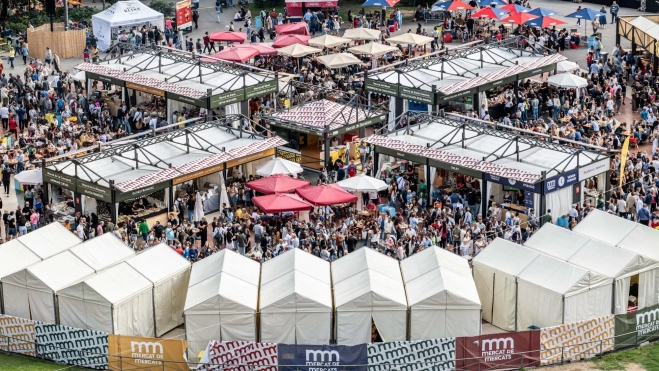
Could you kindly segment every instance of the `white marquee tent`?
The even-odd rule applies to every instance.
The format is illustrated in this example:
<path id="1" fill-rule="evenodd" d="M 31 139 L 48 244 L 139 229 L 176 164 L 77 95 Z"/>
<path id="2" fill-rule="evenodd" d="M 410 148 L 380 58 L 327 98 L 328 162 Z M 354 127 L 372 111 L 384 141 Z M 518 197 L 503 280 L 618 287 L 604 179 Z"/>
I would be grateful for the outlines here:
<path id="1" fill-rule="evenodd" d="M 659 261 L 659 231 L 599 210 L 592 210 L 572 231 L 605 242 L 635 253 L 647 260 Z M 659 304 L 659 274 L 654 268 L 639 273 L 638 308 L 642 309 L 648 306 Z"/>
<path id="2" fill-rule="evenodd" d="M 334 291 L 336 338 L 340 345 L 350 345 L 371 342 L 371 326 L 374 322 L 384 342 L 406 340 L 407 306 L 406 296 L 399 265 L 397 261 L 382 254 L 367 248 L 362 248 L 332 263 L 332 276 Z"/>
<path id="3" fill-rule="evenodd" d="M 256 341 L 256 319 L 258 308 L 258 287 L 261 267 L 257 262 L 226 249 L 193 264 L 184 312 L 185 319 L 186 339 L 189 343 L 189 353 L 190 359 L 196 359 L 197 354 L 204 349 L 210 340 L 229 341 L 239 340 L 246 341 Z"/>
<path id="4" fill-rule="evenodd" d="M 101 270 L 121 262 L 135 255 L 134 250 L 130 248 L 112 233 L 107 233 L 103 235 L 89 240 L 70 249 L 70 251 L 97 272 Z"/>
<path id="5" fill-rule="evenodd" d="M 129 259 L 126 262 L 149 280 L 154 286 L 154 292 L 153 296 L 155 311 L 155 331 L 157 338 L 183 323 L 183 313 L 190 276 L 191 264 L 174 250 L 162 243 L 144 251 Z"/>
<path id="6" fill-rule="evenodd" d="M 2 278 L 3 288 L 3 298 L 5 305 L 5 314 L 50 323 L 58 323 L 56 296 L 59 291 L 86 277 L 95 273 L 93 269 L 69 251 L 61 253 Z"/>
<path id="7" fill-rule="evenodd" d="M 612 278 L 596 273 L 507 241 L 497 239 L 473 260 L 475 282 L 484 308 L 483 318 L 487 320 L 485 312 L 486 301 L 494 304 L 486 308 L 491 312 L 492 324 L 505 330 L 514 331 L 522 330 L 532 326 L 547 327 L 599 317 L 611 313 L 612 291 Z"/>
<path id="8" fill-rule="evenodd" d="M 125 262 L 102 271 L 58 292 L 57 296 L 59 308 L 60 324 L 72 327 L 103 331 L 107 333 L 134 336 L 155 337 L 154 326 L 153 288 L 152 283 Z"/>
<path id="9" fill-rule="evenodd" d="M 117 30 L 121 27 L 126 30 L 130 30 L 131 26 L 151 25 L 159 27 L 160 30 L 164 30 L 164 15 L 152 9 L 138 1 L 118 1 L 115 4 L 101 12 L 92 16 L 92 23 L 94 35 L 98 40 L 98 46 L 99 50 L 104 51 L 110 48 L 113 29 Z"/>
<path id="10" fill-rule="evenodd" d="M 297 344 L 329 344 L 331 332 L 332 300 L 330 269 L 330 263 L 313 255 L 296 248 L 262 264 L 262 271 L 260 289 L 260 341 L 274 343 Z"/>
<path id="11" fill-rule="evenodd" d="M 52 223 L 18 238 L 17 241 L 23 244 L 38 256 L 42 260 L 60 253 L 82 242 L 76 235 L 72 233 L 59 223 Z"/>
<path id="12" fill-rule="evenodd" d="M 650 270 L 655 271 L 651 274 L 656 277 L 659 272 L 659 262 L 641 256 L 631 251 L 625 250 L 571 231 L 552 224 L 547 224 L 534 234 L 524 245 L 545 254 L 573 264 L 583 268 L 615 279 L 614 286 L 614 314 L 620 314 L 627 313 L 631 277 Z"/>
<path id="13" fill-rule="evenodd" d="M 410 340 L 422 340 L 461 336 L 476 336 L 481 334 L 481 306 L 477 290 L 467 260 L 457 255 L 434 246 L 401 261 L 400 265 L 410 308 Z"/>

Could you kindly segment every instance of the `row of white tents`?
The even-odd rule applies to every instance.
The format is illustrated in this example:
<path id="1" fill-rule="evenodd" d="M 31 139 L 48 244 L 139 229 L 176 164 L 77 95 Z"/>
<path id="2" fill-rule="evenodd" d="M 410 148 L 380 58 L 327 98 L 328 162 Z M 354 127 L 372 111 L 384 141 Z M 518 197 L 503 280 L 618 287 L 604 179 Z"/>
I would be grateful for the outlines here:
<path id="1" fill-rule="evenodd" d="M 162 244 L 137 254 L 111 233 L 83 242 L 57 222 L 42 228 L 0 246 L 0 288 L 2 295 L 2 314 L 40 321 L 116 334 L 142 336 L 159 336 L 182 324 L 182 315 L 191 268 L 190 263 L 169 247 Z"/>
<path id="2" fill-rule="evenodd" d="M 592 212 L 572 231 L 549 224 L 542 227 L 522 246 L 498 238 L 473 260 L 473 274 L 483 309 L 482 318 L 499 328 L 509 331 L 521 331 L 533 326 L 542 328 L 599 317 L 604 315 L 627 313 L 632 279 L 639 284 L 638 309 L 658 303 L 659 253 L 653 241 L 659 239 L 659 231 L 597 210 Z"/>
<path id="3" fill-rule="evenodd" d="M 296 344 L 328 344 L 334 339 L 341 345 L 370 343 L 373 323 L 384 341 L 414 340 L 479 335 L 481 330 L 481 307 L 467 260 L 434 246 L 400 262 L 368 248 L 359 249 L 349 255 L 330 263 L 298 249 L 291 250 L 261 265 L 226 249 L 193 265 L 184 313 L 187 338 L 191 356 L 206 348 L 209 340 L 231 341 L 236 340 Z"/>

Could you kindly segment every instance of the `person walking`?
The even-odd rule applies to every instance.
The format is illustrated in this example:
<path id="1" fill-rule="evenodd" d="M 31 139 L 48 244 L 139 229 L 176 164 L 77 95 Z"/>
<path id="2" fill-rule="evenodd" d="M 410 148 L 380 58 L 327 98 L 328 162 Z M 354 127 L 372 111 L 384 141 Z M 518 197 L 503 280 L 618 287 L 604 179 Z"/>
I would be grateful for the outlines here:
<path id="1" fill-rule="evenodd" d="M 27 41 L 22 44 L 21 51 L 21 53 L 23 60 L 25 66 L 27 63 L 27 58 L 29 53 L 29 49 Z"/>
<path id="2" fill-rule="evenodd" d="M 581 25 L 581 18 L 579 18 L 581 17 L 577 18 L 577 25 Z M 582 9 L 582 8 L 580 5 L 576 11 L 577 12 L 581 11 Z"/>
<path id="3" fill-rule="evenodd" d="M 13 47 L 9 49 L 8 56 L 8 62 L 11 69 L 14 69 L 15 50 Z"/>
<path id="4" fill-rule="evenodd" d="M 611 23 L 614 24 L 615 24 L 618 18 L 618 12 L 620 8 L 619 5 L 617 5 L 616 1 L 613 1 L 611 6 L 610 7 L 611 19 Z"/>
<path id="5" fill-rule="evenodd" d="M 12 174 L 9 168 L 5 167 L 2 171 L 2 181 L 4 188 L 5 193 L 8 198 L 9 194 L 9 186 L 11 178 L 11 174 Z"/>
<path id="6" fill-rule="evenodd" d="M 221 3 L 219 0 L 217 0 L 215 4 L 215 8 L 216 16 L 217 23 L 220 23 L 221 21 L 220 13 L 221 14 L 223 13 Z"/>

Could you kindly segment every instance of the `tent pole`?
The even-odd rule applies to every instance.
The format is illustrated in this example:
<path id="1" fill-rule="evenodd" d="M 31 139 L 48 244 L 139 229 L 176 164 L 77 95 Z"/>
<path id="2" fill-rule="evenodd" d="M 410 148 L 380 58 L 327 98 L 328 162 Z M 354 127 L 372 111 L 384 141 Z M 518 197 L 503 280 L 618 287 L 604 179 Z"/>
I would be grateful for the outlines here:
<path id="1" fill-rule="evenodd" d="M 515 331 L 518 331 L 518 281 L 516 278 L 515 285 L 516 286 L 515 293 Z"/>

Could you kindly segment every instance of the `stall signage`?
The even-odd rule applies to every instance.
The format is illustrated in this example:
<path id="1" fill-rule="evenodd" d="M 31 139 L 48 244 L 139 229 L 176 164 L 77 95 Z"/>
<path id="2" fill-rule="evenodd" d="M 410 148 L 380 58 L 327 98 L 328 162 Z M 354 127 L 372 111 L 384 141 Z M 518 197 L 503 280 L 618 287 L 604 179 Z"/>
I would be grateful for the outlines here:
<path id="1" fill-rule="evenodd" d="M 534 193 L 533 193 L 529 191 L 524 191 L 525 197 L 524 202 L 524 206 L 525 206 L 530 209 L 534 208 Z"/>
<path id="2" fill-rule="evenodd" d="M 267 150 L 256 153 L 246 156 L 242 157 L 238 159 L 229 161 L 226 163 L 227 169 L 236 166 L 243 164 L 266 157 L 273 156 L 275 152 L 274 148 L 272 148 Z"/>
<path id="3" fill-rule="evenodd" d="M 395 84 L 373 79 L 367 78 L 365 82 L 365 90 L 372 92 L 379 93 L 391 96 L 398 96 L 398 92 L 399 88 L 398 84 Z"/>
<path id="4" fill-rule="evenodd" d="M 127 88 L 143 92 L 154 95 L 164 97 L 166 93 L 162 90 L 142 85 L 129 82 L 126 82 L 126 88 Z"/>
<path id="5" fill-rule="evenodd" d="M 575 169 L 564 173 L 560 175 L 547 180 L 544 182 L 545 188 L 545 194 L 553 192 L 566 187 L 570 186 L 578 181 L 578 170 Z"/>
<path id="6" fill-rule="evenodd" d="M 272 126 L 284 128 L 300 133 L 309 134 L 321 137 L 323 136 L 322 129 L 314 129 L 308 128 L 304 126 L 298 125 L 293 124 L 289 122 L 276 120 L 277 121 L 273 120 L 268 123 Z"/>
<path id="7" fill-rule="evenodd" d="M 367 127 L 386 120 L 388 115 L 382 115 L 377 117 L 366 120 L 353 124 L 344 127 L 337 130 L 333 131 L 331 135 L 334 136 L 342 133 L 346 133 L 357 129 L 363 127 Z"/>
<path id="8" fill-rule="evenodd" d="M 124 86 L 125 82 L 122 80 L 117 79 L 112 77 L 98 74 L 90 72 L 85 72 L 87 78 L 94 80 L 102 81 L 105 82 L 110 83 L 117 86 Z"/>
<path id="9" fill-rule="evenodd" d="M 74 191 L 76 190 L 75 185 L 75 177 L 63 174 L 46 168 L 43 171 L 42 175 L 44 183 L 48 183 L 52 184 Z"/>
<path id="10" fill-rule="evenodd" d="M 376 146 L 375 148 L 375 152 L 379 153 L 393 156 L 397 158 L 406 160 L 414 162 L 420 164 L 426 164 L 426 158 L 420 156 L 407 153 L 406 152 L 398 151 L 384 147 Z"/>
<path id="11" fill-rule="evenodd" d="M 452 100 L 458 98 L 462 97 L 466 95 L 473 95 L 477 93 L 476 89 L 471 89 L 469 90 L 463 91 L 456 93 L 454 93 L 449 95 L 441 96 L 439 100 L 441 101 L 439 102 L 447 102 Z"/>
<path id="12" fill-rule="evenodd" d="M 639 310 L 632 313 L 620 314 L 615 316 L 615 333 L 618 334 L 615 338 L 615 347 L 619 348 L 623 347 L 636 346 L 642 343 L 655 340 L 659 338 L 659 303 Z"/>
<path id="13" fill-rule="evenodd" d="M 206 98 L 202 98 L 198 99 L 184 96 L 177 94 L 167 92 L 166 95 L 167 99 L 169 99 L 185 103 L 188 103 L 193 105 L 197 107 L 207 108 L 208 104 L 207 105 L 207 100 Z"/>
<path id="14" fill-rule="evenodd" d="M 301 163 L 301 153 L 295 150 L 288 148 L 282 147 L 278 147 L 275 152 L 276 157 L 282 158 L 296 163 Z"/>
<path id="15" fill-rule="evenodd" d="M 477 178 L 482 178 L 483 174 L 482 172 L 466 168 L 452 164 L 443 162 L 437 160 L 429 159 L 429 165 L 433 167 L 451 171 L 457 173 L 470 176 Z"/>
<path id="16" fill-rule="evenodd" d="M 552 64 L 545 66 L 528 71 L 526 71 L 523 73 L 519 74 L 519 79 L 537 75 L 546 72 L 554 71 L 556 68 L 556 64 Z"/>
<path id="17" fill-rule="evenodd" d="M 325 370 L 329 371 L 340 370 L 347 368 L 354 371 L 366 371 L 368 367 L 367 345 L 363 344 L 349 346 L 347 345 L 311 345 L 277 344 L 278 369 L 282 371 L 312 371 Z"/>
<path id="18" fill-rule="evenodd" d="M 431 91 L 423 91 L 425 90 L 411 88 L 400 86 L 399 89 L 399 97 L 411 100 L 418 102 L 422 102 L 430 104 L 434 104 L 435 100 L 434 97 L 434 93 Z"/>
<path id="19" fill-rule="evenodd" d="M 286 2 L 286 7 L 289 8 L 300 8 L 302 7 L 302 3 L 300 2 Z"/>
<path id="20" fill-rule="evenodd" d="M 215 108 L 235 103 L 245 101 L 245 89 L 238 89 L 240 90 L 231 91 L 221 94 L 212 96 L 210 99 L 210 109 Z"/>
<path id="21" fill-rule="evenodd" d="M 245 95 L 244 99 L 250 99 L 274 93 L 278 91 L 278 79 L 270 81 L 251 86 L 245 87 L 244 91 L 244 95 Z"/>
<path id="22" fill-rule="evenodd" d="M 579 176 L 577 180 L 582 181 L 602 173 L 608 171 L 610 165 L 610 161 L 609 157 L 604 159 L 596 162 L 585 166 L 578 169 Z"/>
<path id="23" fill-rule="evenodd" d="M 525 191 L 529 191 L 535 193 L 541 193 L 541 183 L 528 183 L 519 181 L 501 176 L 489 174 L 485 173 L 483 179 L 489 182 L 505 185 L 509 185 Z"/>
<path id="24" fill-rule="evenodd" d="M 338 2 L 334 2 L 325 1 L 321 2 L 305 2 L 306 7 L 309 8 L 317 7 L 322 8 L 334 7 L 336 6 Z"/>
<path id="25" fill-rule="evenodd" d="M 177 27 L 181 29 L 186 29 L 184 28 L 192 27 L 192 19 L 191 0 L 184 0 L 176 3 L 176 17 Z"/>
<path id="26" fill-rule="evenodd" d="M 499 87 L 507 84 L 516 80 L 517 76 L 513 75 L 513 76 L 506 77 L 486 84 L 480 86 L 479 88 L 481 91 L 485 91 L 490 89 Z"/>
<path id="27" fill-rule="evenodd" d="M 541 331 L 522 331 L 510 333 L 500 333 L 469 337 L 456 337 L 455 369 L 470 371 L 493 370 L 520 367 L 524 368 L 540 366 L 540 343 Z"/>
<path id="28" fill-rule="evenodd" d="M 224 168 L 224 164 L 219 164 L 208 168 L 190 173 L 173 179 L 172 183 L 174 185 L 182 183 L 204 176 L 222 171 Z"/>
<path id="29" fill-rule="evenodd" d="M 78 192 L 87 196 L 93 197 L 93 198 L 107 202 L 111 202 L 111 193 L 110 189 L 101 186 L 97 184 L 77 179 L 76 182 Z"/>
<path id="30" fill-rule="evenodd" d="M 152 193 L 156 191 L 164 189 L 169 187 L 170 181 L 166 181 L 164 182 L 158 183 L 154 185 L 148 186 L 148 187 L 136 190 L 122 193 L 117 193 L 116 197 L 116 201 L 119 202 L 144 196 Z"/>

